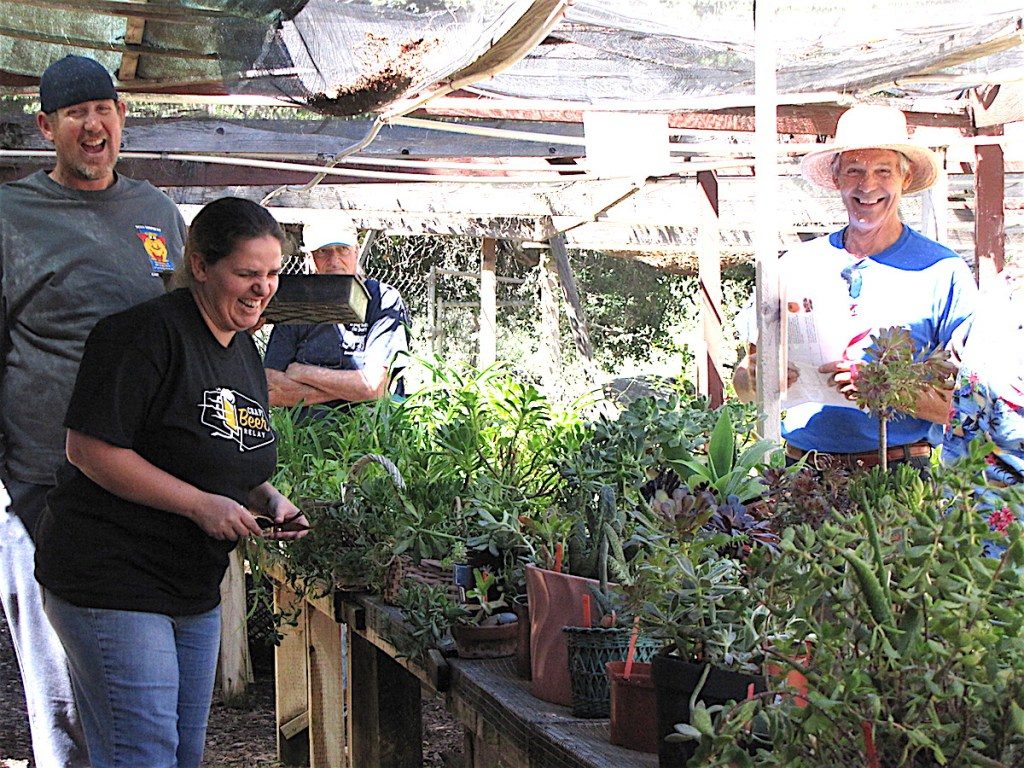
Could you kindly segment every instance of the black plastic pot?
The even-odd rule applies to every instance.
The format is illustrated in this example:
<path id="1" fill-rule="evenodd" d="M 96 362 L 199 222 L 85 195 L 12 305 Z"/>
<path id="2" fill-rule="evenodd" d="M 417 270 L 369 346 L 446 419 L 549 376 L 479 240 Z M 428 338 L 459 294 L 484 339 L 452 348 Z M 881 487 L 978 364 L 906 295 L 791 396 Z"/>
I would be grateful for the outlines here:
<path id="1" fill-rule="evenodd" d="M 694 664 L 672 656 L 658 655 L 652 661 L 652 677 L 656 693 L 659 738 L 658 751 L 660 768 L 683 768 L 696 751 L 697 745 L 696 741 L 666 742 L 665 737 L 674 732 L 675 723 L 690 723 L 690 700 L 704 671 L 706 665 Z M 758 676 L 712 667 L 697 699 L 711 705 L 747 699 L 751 684 L 755 693 L 762 693 L 765 689 L 764 679 Z"/>

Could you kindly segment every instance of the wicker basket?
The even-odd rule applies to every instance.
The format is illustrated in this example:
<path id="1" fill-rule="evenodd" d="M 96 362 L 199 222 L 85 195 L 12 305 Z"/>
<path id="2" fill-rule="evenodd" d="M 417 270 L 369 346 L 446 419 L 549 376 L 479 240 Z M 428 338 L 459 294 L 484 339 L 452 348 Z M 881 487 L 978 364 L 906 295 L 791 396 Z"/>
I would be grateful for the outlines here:
<path id="1" fill-rule="evenodd" d="M 417 564 L 409 556 L 401 555 L 392 560 L 389 566 L 383 596 L 384 601 L 393 604 L 397 604 L 400 593 L 410 582 L 430 586 L 441 585 L 445 587 L 449 598 L 452 602 L 459 604 L 464 602 L 460 589 L 455 583 L 451 568 L 444 568 L 438 560 L 424 559 Z"/>
<path id="2" fill-rule="evenodd" d="M 566 626 L 563 630 L 567 637 L 569 670 L 572 692 L 572 716 L 583 718 L 607 718 L 610 713 L 610 686 L 605 665 L 611 661 L 624 661 L 627 655 L 631 631 L 627 628 L 587 628 Z M 660 643 L 650 638 L 640 635 L 637 641 L 634 661 L 648 663 L 660 647 Z"/>

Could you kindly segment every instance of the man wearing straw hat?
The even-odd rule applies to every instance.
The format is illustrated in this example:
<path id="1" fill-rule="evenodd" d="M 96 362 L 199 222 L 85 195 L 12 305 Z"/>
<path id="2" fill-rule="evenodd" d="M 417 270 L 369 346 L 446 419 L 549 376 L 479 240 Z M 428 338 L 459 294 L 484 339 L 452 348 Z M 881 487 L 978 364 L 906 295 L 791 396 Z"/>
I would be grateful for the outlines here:
<path id="1" fill-rule="evenodd" d="M 354 324 L 291 324 L 274 326 L 268 343 L 264 360 L 271 406 L 293 406 L 300 403 L 321 408 L 348 407 L 353 403 L 375 400 L 388 395 L 393 381 L 394 394 L 405 394 L 399 368 L 408 351 L 407 327 L 409 323 L 408 311 L 397 289 L 374 279 L 365 279 L 364 284 L 369 295 L 365 322 Z M 306 224 L 303 229 L 303 248 L 311 256 L 318 274 L 357 275 L 359 254 L 357 232 L 349 220 L 339 213 L 328 220 Z"/>
<path id="2" fill-rule="evenodd" d="M 978 293 L 970 270 L 959 255 L 904 225 L 898 212 L 901 196 L 930 188 L 939 172 L 938 157 L 929 149 L 909 141 L 904 113 L 887 106 L 859 105 L 840 116 L 834 143 L 806 154 L 800 167 L 804 178 L 816 185 L 839 193 L 848 215 L 848 226 L 830 235 L 797 245 L 781 258 L 780 281 L 788 303 L 810 284 L 818 291 L 821 317 L 829 317 L 833 327 L 863 329 L 852 337 L 842 359 L 824 363 L 817 371 L 849 402 L 856 396 L 856 370 L 871 333 L 896 325 L 910 330 L 917 354 L 958 347 L 966 332 Z M 820 402 L 803 402 L 787 409 L 782 427 L 788 459 L 795 460 L 810 452 L 814 466 L 868 467 L 878 463 L 878 421 L 858 408 Z M 919 396 L 913 410 L 889 422 L 889 462 L 905 461 L 919 467 L 927 466 L 932 447 L 941 442 L 942 426 L 948 418 L 950 393 L 930 388 Z M 748 353 L 735 370 L 734 385 L 741 400 L 754 399 L 756 330 L 748 329 Z M 789 383 L 793 386 L 800 374 L 790 366 Z M 804 298 L 795 311 L 811 308 Z"/>

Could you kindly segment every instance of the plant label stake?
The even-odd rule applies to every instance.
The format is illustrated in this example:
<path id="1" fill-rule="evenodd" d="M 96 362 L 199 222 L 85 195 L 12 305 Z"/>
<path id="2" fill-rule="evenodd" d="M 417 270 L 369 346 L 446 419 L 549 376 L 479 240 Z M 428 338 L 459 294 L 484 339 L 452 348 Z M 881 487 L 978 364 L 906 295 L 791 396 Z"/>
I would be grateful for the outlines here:
<path id="1" fill-rule="evenodd" d="M 623 678 L 627 680 L 630 678 L 635 655 L 637 641 L 638 639 L 640 616 L 635 616 L 633 626 L 627 650 L 627 654 L 623 672 Z"/>

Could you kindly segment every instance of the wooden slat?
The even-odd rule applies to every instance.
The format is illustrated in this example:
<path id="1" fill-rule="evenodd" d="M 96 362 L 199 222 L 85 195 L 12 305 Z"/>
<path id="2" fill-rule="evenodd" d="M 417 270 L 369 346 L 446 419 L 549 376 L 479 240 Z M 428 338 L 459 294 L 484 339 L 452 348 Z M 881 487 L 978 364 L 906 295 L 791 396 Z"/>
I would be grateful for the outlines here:
<path id="1" fill-rule="evenodd" d="M 124 38 L 126 44 L 142 44 L 145 26 L 145 18 L 137 16 L 127 17 Z M 121 64 L 118 71 L 118 79 L 123 82 L 135 79 L 140 54 L 127 52 L 122 55 Z M 146 0 L 141 0 L 140 5 L 144 5 Z"/>
<path id="2" fill-rule="evenodd" d="M 247 684 L 254 681 L 248 644 L 246 588 L 243 559 L 240 550 L 236 548 L 229 556 L 229 564 L 220 586 L 222 611 L 221 622 L 221 638 L 217 672 L 222 699 L 229 702 L 236 700 L 245 694 Z"/>

